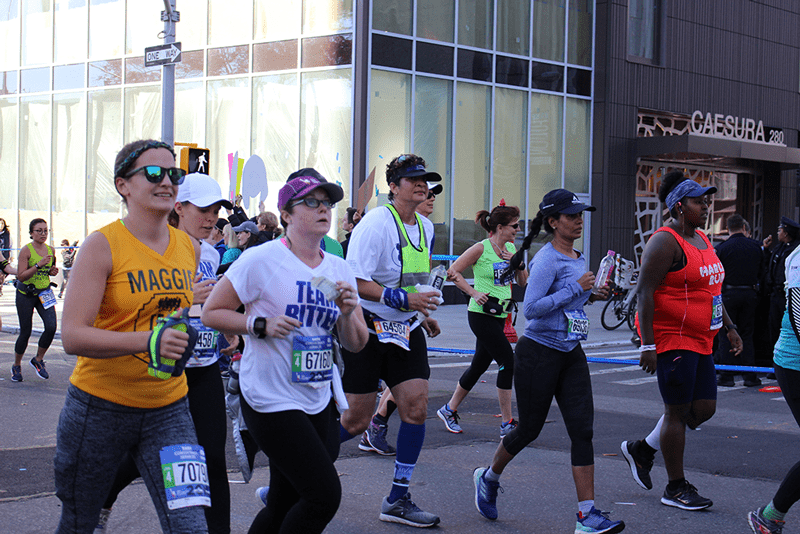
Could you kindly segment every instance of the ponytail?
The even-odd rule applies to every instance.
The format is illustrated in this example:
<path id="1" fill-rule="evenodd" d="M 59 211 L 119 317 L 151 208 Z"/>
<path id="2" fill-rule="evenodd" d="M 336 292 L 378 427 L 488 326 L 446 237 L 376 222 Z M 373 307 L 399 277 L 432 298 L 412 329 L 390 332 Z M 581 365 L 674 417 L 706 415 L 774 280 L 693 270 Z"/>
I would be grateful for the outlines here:
<path id="1" fill-rule="evenodd" d="M 489 222 L 490 212 L 486 210 L 482 210 L 477 212 L 475 220 L 476 224 L 480 225 L 486 232 L 491 232 L 491 227 L 489 226 Z"/>
<path id="2" fill-rule="evenodd" d="M 515 253 L 509 261 L 509 265 L 503 273 L 501 279 L 509 277 L 517 270 L 524 260 L 524 254 L 530 247 L 533 240 L 537 237 L 540 232 L 544 218 L 543 214 L 540 210 L 534 219 L 531 220 L 529 227 L 529 232 L 525 237 L 519 250 Z"/>

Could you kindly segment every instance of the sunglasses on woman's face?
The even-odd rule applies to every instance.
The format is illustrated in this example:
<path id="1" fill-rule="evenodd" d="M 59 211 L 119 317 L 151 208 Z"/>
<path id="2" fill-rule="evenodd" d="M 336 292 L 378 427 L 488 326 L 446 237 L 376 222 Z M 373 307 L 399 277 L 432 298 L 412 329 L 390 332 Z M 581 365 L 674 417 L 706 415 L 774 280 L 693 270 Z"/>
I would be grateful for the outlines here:
<path id="1" fill-rule="evenodd" d="M 141 171 L 143 171 L 144 176 L 150 183 L 157 184 L 163 181 L 165 174 L 168 175 L 170 180 L 173 185 L 179 185 L 183 183 L 186 171 L 180 168 L 167 168 L 156 165 L 147 165 L 133 170 L 126 174 L 125 177 L 130 177 Z"/>
<path id="2" fill-rule="evenodd" d="M 519 223 L 514 223 L 516 224 L 506 225 L 507 226 L 514 228 L 515 230 L 519 230 L 520 226 Z"/>

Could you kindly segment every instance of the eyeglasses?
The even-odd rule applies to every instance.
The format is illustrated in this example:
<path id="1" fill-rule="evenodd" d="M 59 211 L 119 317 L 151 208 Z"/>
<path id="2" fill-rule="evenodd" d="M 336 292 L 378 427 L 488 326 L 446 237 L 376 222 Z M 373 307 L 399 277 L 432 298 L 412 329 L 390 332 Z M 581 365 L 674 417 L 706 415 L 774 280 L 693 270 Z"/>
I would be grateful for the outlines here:
<path id="1" fill-rule="evenodd" d="M 36 233 L 42 235 L 44 235 L 48 233 L 48 229 L 35 229 L 31 232 Z"/>
<path id="2" fill-rule="evenodd" d="M 310 208 L 314 209 L 318 208 L 320 204 L 329 209 L 332 209 L 336 204 L 328 200 L 321 200 L 316 198 L 310 197 L 305 197 L 307 198 L 300 199 L 289 204 L 287 207 L 290 208 L 297 206 L 301 204 L 304 204 Z"/>
<path id="3" fill-rule="evenodd" d="M 173 185 L 179 185 L 183 183 L 186 171 L 180 168 L 167 168 L 156 165 L 148 165 L 133 170 L 126 174 L 125 177 L 130 177 L 141 171 L 143 171 L 145 177 L 150 183 L 157 184 L 163 181 L 165 174 L 168 175 L 170 180 Z"/>
<path id="4" fill-rule="evenodd" d="M 431 199 L 436 197 L 435 193 L 431 192 L 428 192 L 427 199 Z"/>

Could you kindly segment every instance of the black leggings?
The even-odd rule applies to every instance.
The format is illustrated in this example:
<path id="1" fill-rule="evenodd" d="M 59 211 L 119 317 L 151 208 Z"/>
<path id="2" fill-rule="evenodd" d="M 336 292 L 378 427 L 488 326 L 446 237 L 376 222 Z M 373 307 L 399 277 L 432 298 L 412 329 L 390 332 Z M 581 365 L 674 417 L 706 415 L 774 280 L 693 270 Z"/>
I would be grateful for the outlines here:
<path id="1" fill-rule="evenodd" d="M 334 463 L 338 455 L 340 438 L 336 409 L 332 400 L 321 413 L 312 415 L 296 410 L 268 413 L 257 412 L 249 406 L 242 395 L 241 402 L 242 413 L 248 428 L 261 449 L 269 457 L 270 483 L 266 507 L 256 516 L 249 530 L 249 534 L 264 533 L 291 533 L 304 534 L 321 533 L 336 514 L 341 500 L 341 486 Z"/>
<path id="2" fill-rule="evenodd" d="M 38 343 L 39 348 L 46 349 L 50 346 L 54 337 L 57 326 L 57 319 L 55 305 L 45 310 L 38 296 L 33 296 L 25 295 L 16 289 L 16 306 L 19 320 L 20 332 L 15 344 L 15 354 L 24 354 L 27 348 L 29 339 L 32 332 L 34 308 L 41 318 L 44 324 L 44 331 L 40 337 Z"/>
<path id="3" fill-rule="evenodd" d="M 800 424 L 800 371 L 783 368 L 776 364 L 774 367 L 776 376 L 782 392 L 797 423 Z M 800 461 L 790 468 L 773 499 L 774 508 L 783 513 L 788 512 L 792 505 L 800 499 Z"/>
<path id="4" fill-rule="evenodd" d="M 469 325 L 476 338 L 476 349 L 471 365 L 461 376 L 459 383 L 463 389 L 470 391 L 485 372 L 493 360 L 497 362 L 499 369 L 496 384 L 498 389 L 510 390 L 512 387 L 514 367 L 514 352 L 504 332 L 505 319 L 475 312 L 468 311 L 468 318 Z"/>
<path id="5" fill-rule="evenodd" d="M 502 443 L 507 452 L 514 456 L 530 443 L 537 438 L 543 427 L 553 399 L 557 402 L 571 441 L 571 461 L 573 466 L 584 466 L 593 465 L 593 400 L 591 382 L 586 356 L 579 344 L 570 352 L 562 352 L 543 345 L 523 336 L 516 346 L 514 379 L 518 406 L 519 425 L 502 439 Z"/>
<path id="6" fill-rule="evenodd" d="M 186 368 L 189 407 L 199 444 L 204 448 L 209 478 L 211 497 L 211 507 L 204 508 L 209 534 L 230 534 L 230 492 L 226 466 L 225 447 L 227 432 L 227 416 L 225 410 L 224 388 L 218 366 L 213 364 L 205 367 Z M 103 507 L 109 510 L 116 500 L 119 493 L 140 475 L 132 456 L 128 454 L 119 467 L 111 490 Z"/>

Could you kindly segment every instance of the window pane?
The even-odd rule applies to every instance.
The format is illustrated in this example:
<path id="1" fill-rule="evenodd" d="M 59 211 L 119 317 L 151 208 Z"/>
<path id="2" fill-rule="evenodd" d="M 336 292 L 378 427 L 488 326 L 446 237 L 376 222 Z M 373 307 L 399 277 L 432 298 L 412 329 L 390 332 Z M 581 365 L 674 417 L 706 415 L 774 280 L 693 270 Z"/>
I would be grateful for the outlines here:
<path id="1" fill-rule="evenodd" d="M 58 66 L 54 67 L 53 75 L 54 81 L 53 80 L 54 90 L 59 90 L 76 89 L 85 87 L 85 81 L 86 77 L 85 70 L 85 64 L 81 64 Z"/>
<path id="2" fill-rule="evenodd" d="M 568 47 L 568 62 L 589 67 L 592 63 L 593 0 L 570 0 L 570 5 Z"/>
<path id="3" fill-rule="evenodd" d="M 377 34 L 372 34 L 372 64 L 403 69 L 407 70 L 411 70 L 412 62 L 412 41 L 405 39 Z"/>
<path id="4" fill-rule="evenodd" d="M 589 163 L 591 123 L 591 101 L 568 98 L 566 102 L 566 134 L 565 187 L 575 193 L 589 193 L 589 188 L 590 162 Z"/>
<path id="5" fill-rule="evenodd" d="M 498 0 L 497 50 L 513 54 L 528 56 L 529 51 L 530 0 Z"/>
<path id="6" fill-rule="evenodd" d="M 204 52 L 200 50 L 195 51 L 183 51 L 181 55 L 181 62 L 176 64 L 175 69 L 175 75 L 176 79 L 181 79 L 194 78 L 203 76 L 204 70 Z"/>
<path id="7" fill-rule="evenodd" d="M 208 76 L 222 76 L 236 74 L 244 74 L 248 72 L 249 66 L 249 47 L 245 45 L 243 46 L 227 47 L 208 50 Z"/>
<path id="8" fill-rule="evenodd" d="M 564 55 L 565 9 L 565 2 L 561 1 L 557 2 L 550 0 L 534 0 L 533 33 L 533 42 L 532 57 L 559 61 L 563 61 Z"/>
<path id="9" fill-rule="evenodd" d="M 119 88 L 88 92 L 87 127 L 88 131 L 86 196 L 87 202 L 87 226 L 90 231 L 110 222 L 120 214 L 120 197 L 115 188 L 113 180 L 114 172 L 114 162 L 116 155 L 123 145 L 122 140 L 122 93 Z"/>
<path id="10" fill-rule="evenodd" d="M 89 81 L 89 87 L 96 87 L 118 85 L 122 83 L 122 64 L 121 60 L 110 60 L 108 61 L 100 61 L 89 63 L 88 75 Z"/>
<path id="11" fill-rule="evenodd" d="M 532 88 L 560 92 L 564 90 L 563 82 L 564 76 L 564 67 L 547 63 L 541 63 L 533 62 L 532 67 Z"/>
<path id="12" fill-rule="evenodd" d="M 207 44 L 208 28 L 208 12 L 205 1 L 200 3 L 201 7 L 194 9 L 186 9 L 184 1 L 179 1 L 178 5 L 178 9 L 180 13 L 180 21 L 177 26 L 177 40 L 182 43 L 182 53 L 183 61 L 186 61 L 186 50 L 201 49 Z"/>
<path id="13" fill-rule="evenodd" d="M 209 21 L 208 26 L 208 44 L 212 46 L 224 45 L 243 42 L 241 40 L 250 41 L 253 33 L 253 0 L 208 0 Z"/>
<path id="14" fill-rule="evenodd" d="M 412 36 L 412 0 L 373 0 L 373 30 L 378 31 L 383 31 Z"/>
<path id="15" fill-rule="evenodd" d="M 659 53 L 658 46 L 660 39 L 661 0 L 630 0 L 628 10 L 629 17 L 628 22 L 628 54 L 656 61 Z"/>
<path id="16" fill-rule="evenodd" d="M 144 49 L 148 47 L 163 44 L 163 37 L 159 38 L 159 34 L 164 28 L 164 23 L 161 19 L 161 13 L 164 9 L 164 0 L 128 0 L 126 19 L 127 23 L 127 41 L 126 48 L 127 54 L 144 54 Z M 183 24 L 179 22 L 176 33 L 179 37 L 175 40 L 179 42 Z M 182 3 L 184 12 L 190 9 L 182 2 L 177 2 L 179 12 L 184 15 L 180 8 Z"/>
<path id="17" fill-rule="evenodd" d="M 384 202 L 389 190 L 385 180 L 386 165 L 395 157 L 410 150 L 411 142 L 411 75 L 373 69 L 371 73 L 370 100 L 369 154 L 366 169 L 368 173 L 376 167 L 375 184 Z M 374 199 L 369 205 L 375 206 Z"/>
<path id="18" fill-rule="evenodd" d="M 491 121 L 491 87 L 467 83 L 457 83 L 456 126 L 456 158 L 454 174 L 458 181 L 458 187 L 454 188 L 453 223 L 454 242 L 452 254 L 459 255 L 476 242 L 486 237 L 484 230 L 474 222 L 476 212 L 487 207 L 489 200 L 489 193 Z"/>
<path id="19" fill-rule="evenodd" d="M 495 91 L 494 143 L 493 164 L 493 188 L 492 207 L 498 205 L 500 199 L 505 199 L 506 205 L 515 205 L 524 210 L 525 190 L 525 163 L 527 155 L 527 138 L 528 92 L 497 87 Z"/>
<path id="20" fill-rule="evenodd" d="M 0 73 L 0 95 L 14 94 L 18 92 L 18 72 L 15 70 Z"/>
<path id="21" fill-rule="evenodd" d="M 321 35 L 344 31 L 352 31 L 353 27 L 353 0 L 327 0 L 323 1 L 315 1 L 311 2 L 307 1 L 303 2 L 303 34 L 307 35 L 312 34 L 317 35 Z"/>
<path id="22" fill-rule="evenodd" d="M 12 69 L 20 67 L 20 29 L 19 6 L 19 0 L 5 0 L 3 3 L 7 9 L 0 9 L 0 42 L 4 43 L 0 48 L 0 69 Z"/>
<path id="23" fill-rule="evenodd" d="M 21 73 L 21 93 L 29 93 L 46 91 L 50 90 L 50 67 L 44 67 L 42 68 L 22 70 Z"/>
<path id="24" fill-rule="evenodd" d="M 493 49 L 493 0 L 461 0 L 459 3 L 459 12 L 458 16 L 459 26 L 459 44 L 487 49 Z"/>
<path id="25" fill-rule="evenodd" d="M 481 81 L 490 82 L 492 78 L 492 58 L 491 54 L 478 52 L 466 49 L 458 49 L 457 77 L 466 78 Z"/>
<path id="26" fill-rule="evenodd" d="M 452 0 L 417 0 L 417 37 L 453 43 L 454 39 L 455 2 Z"/>
<path id="27" fill-rule="evenodd" d="M 530 130 L 530 152 L 528 209 L 529 218 L 533 218 L 538 211 L 538 205 L 545 193 L 562 186 L 563 97 L 536 93 L 531 93 Z"/>
<path id="28" fill-rule="evenodd" d="M 327 66 L 350 65 L 352 53 L 352 34 L 311 38 L 302 40 L 302 67 L 307 68 Z"/>
<path id="29" fill-rule="evenodd" d="M 301 29 L 301 0 L 255 0 L 255 40 L 265 40 L 274 41 L 299 36 Z"/>
<path id="30" fill-rule="evenodd" d="M 338 184 L 344 189 L 344 199 L 350 198 L 352 140 L 352 81 L 350 68 L 324 71 L 303 73 L 301 79 L 301 101 L 299 167 L 313 167 L 329 180 Z M 338 204 L 332 216 L 332 221 L 340 221 L 344 215 L 348 204 L 346 200 Z M 329 235 L 336 237 L 338 224 L 333 224 Z"/>
<path id="31" fill-rule="evenodd" d="M 2 98 L 0 102 L 0 133 L 3 141 L 0 145 L 0 189 L 5 193 L 0 196 L 0 210 L 15 210 L 17 206 L 17 185 L 18 169 L 17 165 L 18 131 L 18 104 L 16 98 Z M 16 221 L 16 213 L 11 214 L 0 211 L 0 216 L 7 221 Z"/>
<path id="32" fill-rule="evenodd" d="M 160 85 L 150 86 L 129 87 L 125 89 L 125 126 L 123 144 L 139 139 L 161 139 L 161 89 Z"/>
<path id="33" fill-rule="evenodd" d="M 25 0 L 22 4 L 22 65 L 27 66 L 52 62 L 52 0 Z"/>
<path id="34" fill-rule="evenodd" d="M 298 169 L 298 155 L 300 132 L 300 92 L 297 73 L 288 73 L 269 76 L 257 77 L 253 78 L 253 127 L 252 154 L 258 154 L 265 162 L 269 196 L 265 203 L 269 211 L 277 212 L 278 193 L 288 175 Z"/>
<path id="35" fill-rule="evenodd" d="M 50 181 L 51 125 L 51 116 L 50 99 L 48 95 L 22 98 L 20 102 L 22 115 L 20 143 L 21 150 L 20 157 L 20 176 L 30 178 L 20 180 L 20 209 L 34 211 L 49 212 L 45 218 L 49 220 Z M 19 214 L 24 221 L 30 214 Z"/>
<path id="36" fill-rule="evenodd" d="M 202 82 L 176 83 L 175 108 L 175 140 L 190 143 L 196 143 L 200 146 L 205 147 L 204 123 L 205 109 L 205 89 Z M 221 157 L 215 154 L 214 159 Z"/>
<path id="37" fill-rule="evenodd" d="M 143 55 L 138 57 L 128 58 L 125 60 L 126 70 L 126 83 L 135 83 L 158 82 L 161 80 L 162 68 L 161 66 L 157 66 L 146 68 L 144 65 L 144 59 Z"/>
<path id="38" fill-rule="evenodd" d="M 428 169 L 439 173 L 443 180 L 444 191 L 435 200 L 433 213 L 429 218 L 434 222 L 435 232 L 434 254 L 449 254 L 449 236 L 450 190 L 453 186 L 450 168 L 452 145 L 452 107 L 453 81 L 417 76 L 415 88 L 415 108 L 414 152 L 425 159 Z"/>
<path id="39" fill-rule="evenodd" d="M 208 82 L 208 90 L 206 110 L 206 146 L 210 151 L 210 175 L 218 178 L 221 183 L 228 183 L 222 178 L 229 176 L 228 167 L 228 155 L 238 151 L 240 157 L 246 160 L 250 145 L 250 95 L 249 80 L 245 78 L 228 78 Z"/>
<path id="40" fill-rule="evenodd" d="M 569 67 L 567 70 L 567 93 L 583 96 L 591 96 L 591 84 L 592 72 L 588 70 L 578 69 Z"/>
<path id="41" fill-rule="evenodd" d="M 253 44 L 253 51 L 254 56 L 253 67 L 253 72 L 261 72 L 281 70 L 296 69 L 298 65 L 298 39 L 292 39 L 293 40 Z"/>
<path id="42" fill-rule="evenodd" d="M 517 58 L 513 58 L 496 55 L 496 83 L 524 87 L 528 87 L 528 73 L 529 61 Z"/>
<path id="43" fill-rule="evenodd" d="M 86 136 L 86 98 L 84 92 L 53 95 L 53 136 L 54 142 L 52 154 L 53 162 L 52 184 L 53 200 L 53 217 L 52 226 L 56 244 L 65 238 L 72 242 L 84 236 L 86 175 L 85 170 Z"/>
<path id="44" fill-rule="evenodd" d="M 123 38 L 125 34 L 124 20 L 125 22 L 124 0 L 90 0 L 89 18 L 89 59 L 115 58 L 123 55 Z"/>
<path id="45" fill-rule="evenodd" d="M 454 47 L 444 46 L 418 41 L 416 49 L 416 67 L 417 71 L 439 74 L 447 76 L 453 76 Z"/>
<path id="46" fill-rule="evenodd" d="M 88 17 L 87 0 L 55 0 L 55 63 L 82 61 L 87 58 L 88 48 Z"/>

